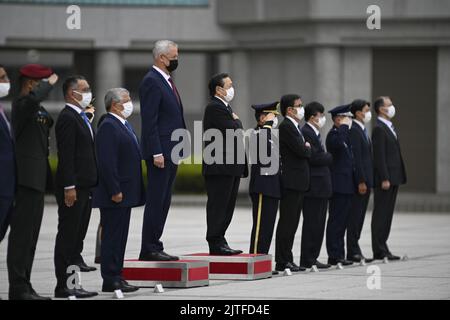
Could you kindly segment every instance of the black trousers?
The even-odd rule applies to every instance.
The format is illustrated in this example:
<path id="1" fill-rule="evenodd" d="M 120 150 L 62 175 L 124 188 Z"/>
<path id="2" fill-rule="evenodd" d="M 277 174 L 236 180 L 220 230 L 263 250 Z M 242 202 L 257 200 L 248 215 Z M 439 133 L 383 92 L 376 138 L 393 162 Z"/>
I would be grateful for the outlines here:
<path id="1" fill-rule="evenodd" d="M 353 196 L 350 214 L 348 219 L 347 232 L 347 257 L 349 258 L 356 255 L 362 255 L 362 252 L 358 242 L 360 238 L 370 197 L 370 189 L 368 189 L 367 194 L 361 195 L 358 193 Z"/>
<path id="2" fill-rule="evenodd" d="M 164 246 L 160 239 L 162 235 L 166 221 L 171 202 L 172 191 L 178 167 L 169 160 L 165 162 L 165 166 L 163 169 L 155 167 L 152 161 L 146 161 L 147 167 L 148 186 L 146 195 L 147 202 L 145 206 L 142 236 L 141 255 L 153 252 L 159 252 L 164 250 Z"/>
<path id="3" fill-rule="evenodd" d="M 283 264 L 290 262 L 293 262 L 293 256 L 292 251 L 295 235 L 299 224 L 301 212 L 303 204 L 304 193 L 294 190 L 284 189 L 280 203 L 280 215 L 276 232 L 276 246 L 275 257 L 276 263 Z"/>
<path id="4" fill-rule="evenodd" d="M 44 205 L 44 193 L 27 187 L 19 186 L 17 191 L 15 208 L 11 218 L 9 239 L 8 243 L 7 262 L 9 278 L 9 295 L 14 295 L 29 292 L 32 288 L 30 281 L 35 252 L 40 230 L 43 215 Z"/>
<path id="5" fill-rule="evenodd" d="M 329 203 L 329 216 L 327 224 L 326 237 L 326 245 L 329 258 L 334 259 L 345 259 L 345 233 L 351 208 L 353 195 L 349 194 L 340 194 L 334 193 Z"/>
<path id="6" fill-rule="evenodd" d="M 395 208 L 396 200 L 399 188 L 398 186 L 391 186 L 390 190 L 383 190 L 380 188 L 375 188 L 374 193 L 374 207 L 371 224 L 372 242 L 372 249 L 375 257 L 383 257 L 390 252 L 390 251 L 387 245 L 392 223 L 393 215 Z"/>
<path id="7" fill-rule="evenodd" d="M 309 268 L 314 265 L 319 256 L 324 236 L 328 203 L 328 199 L 326 198 L 305 197 L 303 207 L 303 220 L 301 244 L 301 250 L 300 265 Z"/>
<path id="8" fill-rule="evenodd" d="M 235 207 L 240 181 L 240 177 L 223 175 L 205 175 L 205 184 L 208 198 L 206 207 L 207 215 L 207 232 L 206 239 L 208 242 L 210 249 L 226 244 L 228 244 L 225 238 L 225 234 L 231 222 Z"/>
<path id="9" fill-rule="evenodd" d="M 87 232 L 91 215 L 92 208 L 91 203 L 91 190 L 88 188 L 77 188 L 77 200 L 72 207 L 67 207 L 64 202 L 64 190 L 60 188 L 56 190 L 56 197 L 58 205 L 58 230 L 56 238 L 54 257 L 55 270 L 57 281 L 57 286 L 60 288 L 66 286 L 66 280 L 68 276 L 67 269 L 70 265 L 76 265 L 84 261 L 81 255 L 83 247 L 83 242 Z"/>
<path id="10" fill-rule="evenodd" d="M 0 197 L 0 243 L 4 238 L 5 236 L 10 223 L 11 217 L 13 212 L 13 208 L 14 198 L 12 197 L 10 198 Z"/>
<path id="11" fill-rule="evenodd" d="M 278 211 L 279 199 L 259 194 L 253 193 L 249 196 L 251 197 L 252 205 L 253 223 L 251 235 L 251 239 L 249 253 L 256 254 L 268 254 L 270 247 L 273 235 L 276 217 Z"/>
<path id="12" fill-rule="evenodd" d="M 101 274 L 104 282 L 111 283 L 122 280 L 121 272 L 122 273 L 124 259 L 127 241 L 130 221 L 131 208 L 101 208 L 102 241 L 101 246 Z"/>

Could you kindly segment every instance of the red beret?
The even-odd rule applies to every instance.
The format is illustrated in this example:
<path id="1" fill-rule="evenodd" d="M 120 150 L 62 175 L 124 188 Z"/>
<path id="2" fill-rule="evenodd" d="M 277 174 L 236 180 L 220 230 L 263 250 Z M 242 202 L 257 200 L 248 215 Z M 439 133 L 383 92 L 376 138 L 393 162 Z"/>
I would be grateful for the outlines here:
<path id="1" fill-rule="evenodd" d="M 51 68 L 43 66 L 44 65 L 34 64 L 30 64 L 23 66 L 20 70 L 20 74 L 26 77 L 36 79 L 40 79 L 47 78 L 51 75 L 53 74 L 53 70 Z"/>

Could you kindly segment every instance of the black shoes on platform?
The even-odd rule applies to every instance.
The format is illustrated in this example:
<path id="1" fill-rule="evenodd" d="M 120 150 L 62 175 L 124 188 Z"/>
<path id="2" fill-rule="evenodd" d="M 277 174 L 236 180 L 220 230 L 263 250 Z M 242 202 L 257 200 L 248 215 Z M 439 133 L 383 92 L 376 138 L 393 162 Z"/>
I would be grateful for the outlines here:
<path id="1" fill-rule="evenodd" d="M 168 254 L 163 251 L 159 251 L 161 252 L 150 252 L 145 254 L 141 254 L 139 258 L 140 261 L 176 261 L 180 259 L 176 256 L 172 256 Z"/>
<path id="2" fill-rule="evenodd" d="M 221 255 L 226 256 L 242 254 L 244 252 L 241 250 L 236 250 L 232 249 L 226 244 L 219 246 L 210 246 L 210 255 Z"/>

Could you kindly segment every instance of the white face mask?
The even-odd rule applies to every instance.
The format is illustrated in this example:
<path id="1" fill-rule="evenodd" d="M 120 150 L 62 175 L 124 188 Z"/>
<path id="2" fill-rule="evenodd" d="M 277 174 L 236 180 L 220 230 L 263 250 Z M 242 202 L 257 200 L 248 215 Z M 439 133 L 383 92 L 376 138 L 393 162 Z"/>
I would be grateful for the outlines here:
<path id="1" fill-rule="evenodd" d="M 276 116 L 273 120 L 272 129 L 275 129 L 277 127 L 278 123 L 278 119 Z"/>
<path id="2" fill-rule="evenodd" d="M 395 117 L 396 111 L 395 107 L 396 106 L 392 105 L 388 107 L 387 110 L 387 116 L 391 119 Z"/>
<path id="3" fill-rule="evenodd" d="M 0 83 L 0 98 L 7 96 L 9 93 L 10 87 L 10 83 L 8 82 L 6 83 Z"/>
<path id="4" fill-rule="evenodd" d="M 87 107 L 91 103 L 92 99 L 92 94 L 91 92 L 85 93 L 81 93 L 77 91 L 73 91 L 75 92 L 81 95 L 82 95 L 82 99 L 80 101 L 76 100 L 80 105 L 83 109 Z"/>
<path id="5" fill-rule="evenodd" d="M 365 114 L 363 121 L 365 123 L 369 123 L 371 121 L 372 117 L 372 113 L 369 111 L 368 110 Z"/>
<path id="6" fill-rule="evenodd" d="M 225 97 L 224 98 L 225 101 L 229 103 L 233 100 L 235 92 L 234 89 L 234 87 L 230 87 L 230 88 L 226 90 L 227 93 Z"/>
<path id="7" fill-rule="evenodd" d="M 318 122 L 317 125 L 319 128 L 323 128 L 326 122 L 326 118 L 323 116 L 324 117 L 320 117 Z"/>
<path id="8" fill-rule="evenodd" d="M 297 112 L 295 116 L 299 121 L 303 119 L 304 115 L 304 108 L 302 107 L 298 107 L 293 109 L 296 109 L 296 113 Z"/>
<path id="9" fill-rule="evenodd" d="M 130 117 L 133 112 L 133 105 L 131 101 L 128 102 L 122 104 L 125 110 L 121 111 L 121 112 L 124 118 L 126 118 Z"/>

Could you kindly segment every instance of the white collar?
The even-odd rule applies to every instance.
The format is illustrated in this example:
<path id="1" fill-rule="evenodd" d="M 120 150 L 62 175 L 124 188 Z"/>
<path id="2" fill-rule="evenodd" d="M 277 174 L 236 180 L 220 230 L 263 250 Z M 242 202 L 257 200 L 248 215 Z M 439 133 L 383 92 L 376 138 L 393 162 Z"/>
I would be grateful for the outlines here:
<path id="1" fill-rule="evenodd" d="M 308 125 L 313 129 L 317 136 L 319 136 L 320 132 L 319 131 L 315 126 L 308 122 L 306 122 L 307 124 Z"/>
<path id="2" fill-rule="evenodd" d="M 290 120 L 295 126 L 297 129 L 299 124 L 295 119 L 291 118 L 293 117 L 288 116 L 285 117 Z"/>
<path id="3" fill-rule="evenodd" d="M 384 123 L 390 128 L 392 128 L 392 122 L 384 118 L 380 117 L 377 118 Z"/>
<path id="4" fill-rule="evenodd" d="M 107 113 L 113 116 L 119 120 L 124 126 L 126 121 L 126 120 L 119 116 L 111 112 L 109 112 Z"/>
<path id="5" fill-rule="evenodd" d="M 215 98 L 219 99 L 221 101 L 227 106 L 229 105 L 227 102 L 218 96 L 216 94 Z"/>
<path id="6" fill-rule="evenodd" d="M 360 121 L 356 119 L 355 119 L 352 121 L 356 123 L 362 128 L 363 132 L 365 128 L 365 125 Z"/>
<path id="7" fill-rule="evenodd" d="M 82 114 L 80 113 L 84 111 L 84 110 L 80 108 L 80 107 L 70 103 L 67 103 L 65 104 L 75 110 L 78 114 Z"/>
<path id="8" fill-rule="evenodd" d="M 153 64 L 153 68 L 160 73 L 169 84 L 170 84 L 169 79 L 170 79 L 170 75 L 169 75 L 161 69 L 158 67 L 154 65 Z"/>

